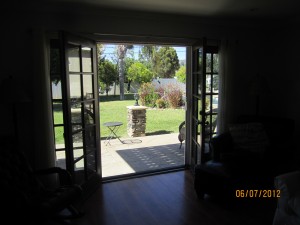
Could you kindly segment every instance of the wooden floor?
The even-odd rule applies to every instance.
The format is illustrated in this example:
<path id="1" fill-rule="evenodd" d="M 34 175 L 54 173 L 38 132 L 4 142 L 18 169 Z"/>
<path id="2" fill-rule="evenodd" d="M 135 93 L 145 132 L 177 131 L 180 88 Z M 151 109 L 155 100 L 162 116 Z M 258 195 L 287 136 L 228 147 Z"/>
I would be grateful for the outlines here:
<path id="1" fill-rule="evenodd" d="M 276 201 L 269 201 L 266 199 L 257 204 L 242 204 L 238 206 L 232 206 L 228 203 L 224 202 L 219 202 L 210 198 L 202 200 L 197 199 L 193 186 L 193 179 L 191 173 L 187 171 L 182 171 L 117 181 L 103 184 L 84 204 L 83 209 L 85 216 L 81 218 L 72 220 L 69 224 L 80 225 L 195 225 L 271 225 L 276 205 Z M 246 199 L 250 203 L 253 199 Z"/>

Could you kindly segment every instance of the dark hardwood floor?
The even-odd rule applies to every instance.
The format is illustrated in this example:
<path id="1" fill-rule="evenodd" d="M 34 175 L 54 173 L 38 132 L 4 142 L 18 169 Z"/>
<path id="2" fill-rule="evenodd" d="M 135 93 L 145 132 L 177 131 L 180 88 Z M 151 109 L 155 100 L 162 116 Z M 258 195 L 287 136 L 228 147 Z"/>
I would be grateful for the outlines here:
<path id="1" fill-rule="evenodd" d="M 107 183 L 103 183 L 99 189 L 85 202 L 82 208 L 86 215 L 81 218 L 75 219 L 66 224 L 83 225 L 183 225 L 266 225 L 271 225 L 275 210 L 276 202 L 267 199 L 254 203 L 252 199 L 244 199 L 242 203 L 234 206 L 229 203 L 207 198 L 203 200 L 198 199 L 193 188 L 193 178 L 189 170 L 182 171 L 129 179 Z"/>

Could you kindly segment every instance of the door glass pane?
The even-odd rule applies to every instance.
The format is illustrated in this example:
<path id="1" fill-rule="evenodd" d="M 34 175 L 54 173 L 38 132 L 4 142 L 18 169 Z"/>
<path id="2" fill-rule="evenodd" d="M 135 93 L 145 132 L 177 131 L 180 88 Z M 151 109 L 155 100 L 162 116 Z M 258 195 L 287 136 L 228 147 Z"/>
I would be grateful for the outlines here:
<path id="1" fill-rule="evenodd" d="M 60 148 L 65 148 L 64 133 L 64 127 L 62 126 L 58 126 L 60 127 L 54 127 L 55 137 L 55 144 L 57 149 Z"/>
<path id="2" fill-rule="evenodd" d="M 82 159 L 80 160 L 74 164 L 76 165 L 74 166 L 75 170 L 83 170 L 84 168 L 84 159 Z M 73 152 L 77 155 L 78 155 L 77 157 L 82 156 L 83 153 L 82 148 L 80 152 L 76 150 L 79 150 L 77 149 Z M 76 156 L 74 157 L 76 160 Z"/>
<path id="3" fill-rule="evenodd" d="M 198 52 L 198 70 L 201 71 L 202 71 L 202 66 L 203 62 L 202 55 L 202 49 L 199 49 Z"/>
<path id="4" fill-rule="evenodd" d="M 197 164 L 200 164 L 201 160 L 201 146 L 200 148 L 197 144 L 196 146 L 197 156 L 197 161 L 196 159 Z"/>
<path id="5" fill-rule="evenodd" d="M 202 86 L 203 75 L 201 74 L 199 74 L 198 77 L 198 84 L 197 82 L 198 86 L 198 95 L 201 95 L 202 93 L 203 84 Z"/>
<path id="6" fill-rule="evenodd" d="M 68 48 L 68 56 L 69 68 L 69 72 L 80 72 L 80 48 L 78 47 L 71 47 L 73 48 Z"/>
<path id="7" fill-rule="evenodd" d="M 82 58 L 83 68 L 83 72 L 92 72 L 92 49 L 87 47 L 83 47 L 82 50 Z"/>
<path id="8" fill-rule="evenodd" d="M 216 133 L 217 131 L 217 115 L 212 115 L 212 133 Z"/>
<path id="9" fill-rule="evenodd" d="M 192 78 L 193 80 L 192 81 L 193 85 L 192 83 L 193 94 L 200 95 L 201 93 L 201 87 L 200 82 L 202 77 L 200 73 L 201 72 L 196 72 L 198 73 L 193 73 Z"/>
<path id="10" fill-rule="evenodd" d="M 82 148 L 83 150 L 83 138 L 82 131 L 78 131 L 80 132 L 75 133 L 72 135 L 73 139 L 73 148 L 77 149 L 77 148 L 81 149 Z M 78 152 L 80 152 L 79 150 Z"/>
<path id="11" fill-rule="evenodd" d="M 52 87 L 51 85 L 52 91 L 52 99 L 62 99 L 62 92 L 61 85 L 61 81 L 57 80 L 56 81 L 52 81 L 51 83 Z"/>
<path id="12" fill-rule="evenodd" d="M 62 99 L 61 88 L 61 63 L 61 52 L 59 46 L 59 41 L 55 39 L 51 39 L 50 42 L 50 75 L 51 83 L 52 95 L 52 99 Z"/>
<path id="13" fill-rule="evenodd" d="M 214 93 L 218 93 L 219 91 L 219 75 L 213 75 L 213 91 Z"/>
<path id="14" fill-rule="evenodd" d="M 66 169 L 66 163 L 65 159 L 66 159 L 65 151 L 56 151 L 56 166 L 61 168 Z"/>
<path id="15" fill-rule="evenodd" d="M 92 151 L 86 156 L 87 168 L 91 173 L 91 171 L 95 172 L 96 170 L 96 162 L 95 160 L 96 156 L 95 151 L 96 150 Z"/>
<path id="16" fill-rule="evenodd" d="M 216 95 L 213 96 L 212 105 L 213 113 L 217 113 L 218 107 L 218 96 Z"/>
<path id="17" fill-rule="evenodd" d="M 209 113 L 206 117 L 206 118 L 205 122 L 206 120 L 205 127 L 205 134 L 207 135 L 211 133 L 211 126 L 210 119 L 211 121 L 211 116 Z"/>
<path id="18" fill-rule="evenodd" d="M 201 119 L 200 116 L 200 112 L 202 108 L 202 104 L 200 100 L 196 99 L 194 99 L 194 110 L 195 110 L 193 114 L 195 117 L 196 118 L 199 120 Z"/>
<path id="19" fill-rule="evenodd" d="M 202 112 L 202 101 L 199 100 L 198 103 L 198 110 L 197 115 L 198 121 L 202 121 L 202 114 L 201 116 Z"/>
<path id="20" fill-rule="evenodd" d="M 200 113 L 202 110 L 202 100 L 198 100 L 198 115 L 200 115 Z"/>
<path id="21" fill-rule="evenodd" d="M 78 138 L 80 138 L 80 134 L 78 135 L 76 134 L 82 131 L 82 125 L 78 124 L 74 124 L 76 125 L 72 125 L 72 131 L 74 136 L 77 137 L 76 141 L 77 140 L 80 140 Z"/>
<path id="22" fill-rule="evenodd" d="M 219 55 L 217 54 L 213 54 L 213 72 L 215 73 L 219 73 Z"/>
<path id="23" fill-rule="evenodd" d="M 92 148 L 96 147 L 95 142 L 95 128 L 93 125 L 92 127 L 88 127 L 85 131 L 85 138 L 86 136 L 85 142 L 87 147 L 92 147 Z"/>
<path id="24" fill-rule="evenodd" d="M 206 75 L 206 93 L 211 93 L 211 75 Z"/>
<path id="25" fill-rule="evenodd" d="M 209 73 L 211 72 L 211 55 L 212 54 L 208 53 L 206 55 L 206 72 Z"/>
<path id="26" fill-rule="evenodd" d="M 207 96 L 205 96 L 205 100 L 206 98 L 205 103 L 205 112 L 210 112 L 211 108 L 211 96 L 209 95 Z"/>
<path id="27" fill-rule="evenodd" d="M 85 117 L 85 123 L 88 124 L 94 124 L 94 107 L 93 102 L 94 101 L 85 103 L 85 109 L 84 113 Z"/>
<path id="28" fill-rule="evenodd" d="M 197 120 L 193 119 L 193 123 L 192 128 L 193 137 L 196 137 L 198 127 L 197 124 Z"/>
<path id="29" fill-rule="evenodd" d="M 79 100 L 81 100 L 81 84 L 80 75 L 70 75 L 69 77 L 70 93 L 70 97 L 72 101 Z"/>
<path id="30" fill-rule="evenodd" d="M 201 134 L 202 136 L 201 131 L 201 124 L 198 124 L 197 129 L 197 137 L 196 135 L 197 139 L 197 143 L 200 145 L 201 145 Z"/>
<path id="31" fill-rule="evenodd" d="M 63 112 L 62 103 L 54 102 L 52 106 L 53 108 L 53 114 L 54 124 L 63 124 Z"/>
<path id="32" fill-rule="evenodd" d="M 51 47 L 50 50 L 50 68 L 51 80 L 55 79 L 58 75 L 60 79 L 61 67 L 60 61 L 61 63 L 60 54 L 60 50 L 59 48 L 55 48 Z"/>
<path id="33" fill-rule="evenodd" d="M 82 111 L 81 107 L 77 107 L 77 105 L 73 105 L 71 109 L 71 123 L 74 124 L 81 124 L 82 122 Z"/>
<path id="34" fill-rule="evenodd" d="M 83 78 L 83 89 L 84 99 L 89 99 L 93 98 L 93 76 L 91 75 L 84 75 Z"/>

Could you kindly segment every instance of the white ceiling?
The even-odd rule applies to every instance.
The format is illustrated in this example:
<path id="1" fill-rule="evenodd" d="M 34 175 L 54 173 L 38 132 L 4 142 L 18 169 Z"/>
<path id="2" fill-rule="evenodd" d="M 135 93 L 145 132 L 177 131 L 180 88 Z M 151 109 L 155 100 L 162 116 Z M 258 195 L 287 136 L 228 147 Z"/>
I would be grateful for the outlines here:
<path id="1" fill-rule="evenodd" d="M 268 18 L 280 18 L 285 19 L 288 17 L 294 17 L 300 15 L 300 0 L 51 0 L 51 2 L 62 3 L 69 5 L 74 3 L 92 6 L 95 7 L 105 7 L 121 9 L 139 10 L 152 12 L 173 13 L 177 14 L 198 16 L 213 17 L 251 18 L 255 18 L 259 17 Z M 48 0 L 41 0 L 44 1 Z"/>

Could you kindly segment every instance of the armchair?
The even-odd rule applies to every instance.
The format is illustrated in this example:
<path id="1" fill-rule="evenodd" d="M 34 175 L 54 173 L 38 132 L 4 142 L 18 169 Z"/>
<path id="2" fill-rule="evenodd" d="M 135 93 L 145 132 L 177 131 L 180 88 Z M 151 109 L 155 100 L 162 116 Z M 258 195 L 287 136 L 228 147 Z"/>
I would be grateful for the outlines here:
<path id="1" fill-rule="evenodd" d="M 17 149 L 8 145 L 3 145 L 0 151 L 0 175 L 1 179 L 0 184 L 1 191 L 2 219 L 4 221 L 8 221 L 9 224 L 41 224 L 46 221 L 53 219 L 68 219 L 83 215 L 74 207 L 74 203 L 79 200 L 82 193 L 82 189 L 79 185 L 73 184 L 70 174 L 66 170 L 55 167 L 44 170 L 37 171 L 33 171 L 24 154 Z M 49 174 L 58 174 L 59 186 L 53 187 L 51 188 L 43 183 L 40 177 L 42 175 L 46 175 Z M 69 209 L 69 214 L 65 217 L 60 213 L 65 209 Z"/>
<path id="2" fill-rule="evenodd" d="M 300 171 L 293 172 L 287 173 L 277 176 L 275 179 L 275 187 L 280 190 L 280 198 L 278 198 L 277 207 L 275 214 L 274 220 L 273 221 L 273 225 L 296 225 L 300 224 Z"/>
<path id="3" fill-rule="evenodd" d="M 281 118 L 257 116 L 240 116 L 234 125 L 238 125 L 231 130 L 212 138 L 210 142 L 211 160 L 195 167 L 194 188 L 199 198 L 203 198 L 204 194 L 215 195 L 219 195 L 223 197 L 234 197 L 237 189 L 274 189 L 274 177 L 280 174 L 295 170 L 295 165 L 292 161 L 294 148 L 292 143 L 292 138 L 294 130 L 294 121 L 287 118 Z M 240 129 L 240 127 L 249 127 L 253 127 L 249 130 Z M 247 142 L 249 139 L 250 141 L 246 147 L 242 144 Z"/>

